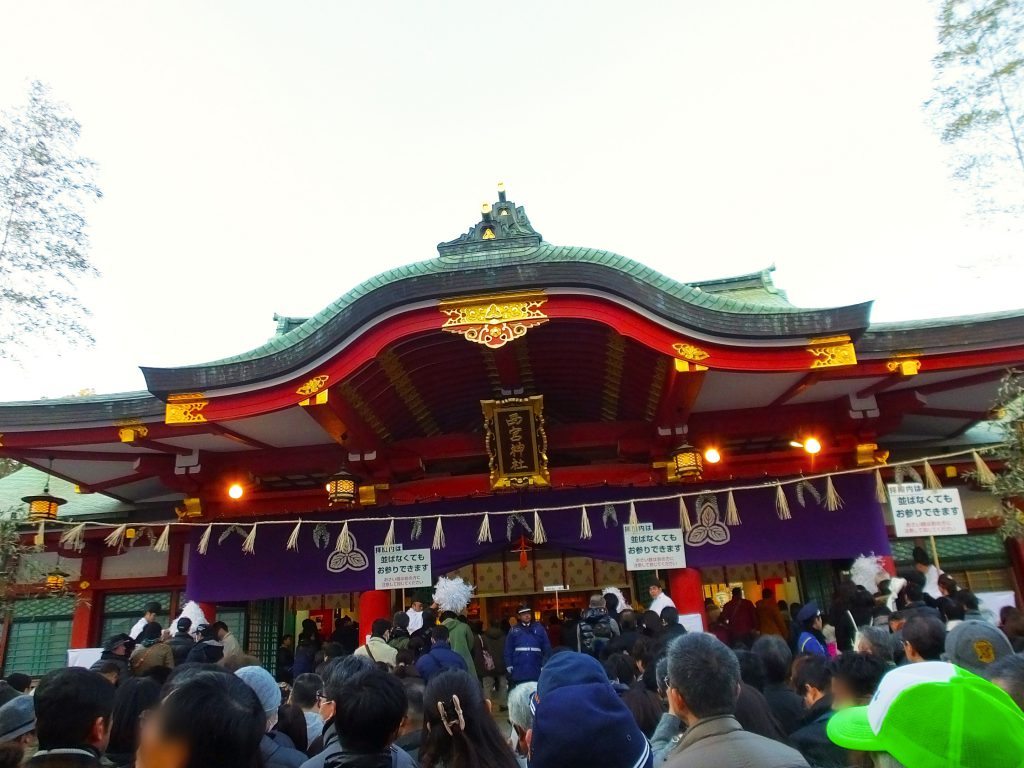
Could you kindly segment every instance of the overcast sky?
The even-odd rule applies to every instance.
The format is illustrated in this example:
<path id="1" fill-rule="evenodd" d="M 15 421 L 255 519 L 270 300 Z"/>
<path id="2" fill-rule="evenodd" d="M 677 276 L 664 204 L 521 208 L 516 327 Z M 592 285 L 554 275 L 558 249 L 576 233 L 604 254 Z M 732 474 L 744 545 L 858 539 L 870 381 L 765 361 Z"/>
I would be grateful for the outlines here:
<path id="1" fill-rule="evenodd" d="M 259 346 L 273 331 L 272 313 L 308 316 L 377 271 L 436 256 L 435 244 L 464 232 L 501 179 L 549 242 L 612 249 L 683 281 L 738 274 L 777 264 L 776 282 L 800 305 L 822 306 L 876 299 L 874 320 L 900 320 L 1022 307 L 1020 237 L 966 219 L 970 204 L 949 181 L 946 157 L 920 106 L 930 94 L 935 39 L 932 2 L 871 0 L 858 3 L 790 2 L 456 2 L 33 2 L 6 2 L 0 51 L 0 106 L 19 102 L 30 79 L 45 80 L 83 123 L 83 149 L 98 162 L 105 197 L 89 214 L 93 258 L 104 276 L 82 288 L 97 342 L 91 351 L 38 348 L 22 369 L 0 364 L 0 400 L 64 395 L 89 386 L 103 393 L 144 388 L 137 365 L 190 365 Z"/>

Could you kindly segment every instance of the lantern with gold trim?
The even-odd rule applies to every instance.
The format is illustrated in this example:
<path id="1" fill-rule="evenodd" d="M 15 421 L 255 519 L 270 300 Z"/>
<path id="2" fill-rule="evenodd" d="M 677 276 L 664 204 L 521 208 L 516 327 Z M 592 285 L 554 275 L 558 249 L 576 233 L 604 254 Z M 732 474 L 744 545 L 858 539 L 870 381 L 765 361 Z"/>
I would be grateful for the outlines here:
<path id="1" fill-rule="evenodd" d="M 703 473 L 703 460 L 701 452 L 685 441 L 672 451 L 672 460 L 676 478 L 685 482 L 691 482 L 701 480 Z"/>
<path id="2" fill-rule="evenodd" d="M 325 485 L 330 505 L 352 506 L 357 499 L 359 494 L 359 487 L 358 478 L 345 467 L 330 477 Z"/>
<path id="3" fill-rule="evenodd" d="M 47 574 L 45 581 L 46 590 L 48 593 L 55 594 L 63 593 L 66 588 L 66 581 L 68 574 L 61 569 L 59 563 L 54 569 Z"/>
<path id="4" fill-rule="evenodd" d="M 67 500 L 50 494 L 48 478 L 46 484 L 41 494 L 23 497 L 22 501 L 28 504 L 28 521 L 35 522 L 53 520 L 57 518 L 58 508 L 67 502 Z"/>

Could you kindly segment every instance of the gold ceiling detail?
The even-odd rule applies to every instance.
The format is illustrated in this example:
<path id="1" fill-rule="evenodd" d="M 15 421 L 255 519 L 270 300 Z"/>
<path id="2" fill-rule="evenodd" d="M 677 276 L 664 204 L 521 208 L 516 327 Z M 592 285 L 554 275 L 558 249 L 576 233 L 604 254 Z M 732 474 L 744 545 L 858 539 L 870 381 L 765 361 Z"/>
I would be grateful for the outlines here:
<path id="1" fill-rule="evenodd" d="M 385 425 L 350 382 L 343 382 L 338 387 L 342 400 L 350 406 L 355 412 L 383 441 L 391 441 L 391 434 Z"/>
<path id="2" fill-rule="evenodd" d="M 812 358 L 809 368 L 813 369 L 820 368 L 849 366 L 857 364 L 856 352 L 854 346 L 847 335 L 817 339 L 812 339 L 807 349 Z"/>
<path id="3" fill-rule="evenodd" d="M 400 397 L 412 414 L 425 436 L 435 436 L 442 433 L 429 409 L 416 387 L 409 377 L 397 355 L 390 349 L 378 355 L 377 361 L 396 390 Z"/>
<path id="4" fill-rule="evenodd" d="M 908 358 L 897 358 L 887 362 L 886 369 L 892 373 L 898 373 L 903 376 L 907 377 L 917 375 L 920 371 L 922 365 L 920 359 Z"/>
<path id="5" fill-rule="evenodd" d="M 612 421 L 617 419 L 621 386 L 625 362 L 626 345 L 624 337 L 613 330 L 609 335 L 606 349 L 605 366 L 605 378 L 603 387 L 601 412 L 603 420 Z"/>
<path id="6" fill-rule="evenodd" d="M 502 347 L 509 342 L 524 336 L 529 328 L 545 323 L 549 318 L 540 308 L 548 301 L 542 290 L 441 301 L 438 308 L 446 318 L 441 330 L 461 335 L 468 340 L 495 349 Z"/>
<path id="7" fill-rule="evenodd" d="M 706 359 L 710 357 L 710 353 L 703 349 L 689 343 L 677 343 L 672 345 L 677 354 L 686 360 L 693 362 L 698 362 Z"/>
<path id="8" fill-rule="evenodd" d="M 324 374 L 313 377 L 296 389 L 296 394 L 306 397 L 312 396 L 322 390 L 329 379 L 329 375 Z"/>
<path id="9" fill-rule="evenodd" d="M 202 393 L 184 393 L 169 396 L 165 407 L 165 423 L 169 425 L 184 425 L 207 422 L 206 417 L 202 412 L 209 402 Z"/>

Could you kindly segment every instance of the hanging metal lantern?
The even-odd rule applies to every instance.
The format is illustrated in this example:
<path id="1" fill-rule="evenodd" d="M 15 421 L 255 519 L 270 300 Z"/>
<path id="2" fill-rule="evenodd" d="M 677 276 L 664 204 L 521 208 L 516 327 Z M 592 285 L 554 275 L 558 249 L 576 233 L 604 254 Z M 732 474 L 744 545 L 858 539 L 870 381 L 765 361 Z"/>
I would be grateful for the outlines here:
<path id="1" fill-rule="evenodd" d="M 703 459 L 700 452 L 688 443 L 684 442 L 673 450 L 672 457 L 676 478 L 685 481 L 696 481 L 701 479 L 703 474 Z"/>
<path id="2" fill-rule="evenodd" d="M 52 520 L 57 518 L 58 507 L 68 502 L 64 499 L 50 494 L 48 483 L 41 494 L 23 497 L 22 501 L 28 504 L 28 521 L 33 522 Z"/>
<path id="3" fill-rule="evenodd" d="M 325 486 L 330 504 L 353 505 L 358 497 L 359 487 L 358 478 L 343 467 L 339 472 L 330 477 Z"/>
<path id="4" fill-rule="evenodd" d="M 49 593 L 61 593 L 65 591 L 66 585 L 66 581 L 68 574 L 61 570 L 58 566 L 46 576 L 46 588 Z"/>

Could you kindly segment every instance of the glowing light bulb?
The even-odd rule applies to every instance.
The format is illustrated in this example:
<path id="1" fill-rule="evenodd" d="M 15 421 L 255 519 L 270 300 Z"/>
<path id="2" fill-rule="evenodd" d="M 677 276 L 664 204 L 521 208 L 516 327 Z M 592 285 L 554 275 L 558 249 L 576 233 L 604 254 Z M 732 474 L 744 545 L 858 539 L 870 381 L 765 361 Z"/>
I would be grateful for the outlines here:
<path id="1" fill-rule="evenodd" d="M 813 455 L 819 453 L 823 447 L 817 438 L 811 437 L 804 442 L 803 448 L 806 452 Z"/>
<path id="2" fill-rule="evenodd" d="M 244 489 L 242 485 L 238 483 L 234 483 L 228 488 L 228 493 L 229 497 L 236 500 L 242 498 L 244 493 Z"/>
<path id="3" fill-rule="evenodd" d="M 720 462 L 722 457 L 720 451 L 713 447 L 709 447 L 704 454 L 705 461 L 711 464 L 715 464 Z"/>

